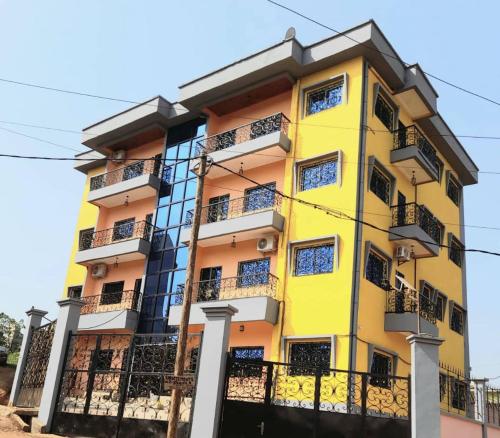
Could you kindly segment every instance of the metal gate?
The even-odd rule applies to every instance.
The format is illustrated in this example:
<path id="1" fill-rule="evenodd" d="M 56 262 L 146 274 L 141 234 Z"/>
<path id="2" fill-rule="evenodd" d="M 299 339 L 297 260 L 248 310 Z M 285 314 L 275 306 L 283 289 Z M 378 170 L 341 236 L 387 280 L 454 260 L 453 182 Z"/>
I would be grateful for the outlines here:
<path id="1" fill-rule="evenodd" d="M 27 407 L 34 408 L 39 406 L 45 380 L 51 349 L 56 324 L 56 320 L 47 324 L 34 329 L 32 331 L 27 357 L 22 376 L 19 394 L 15 403 L 18 407 Z"/>
<path id="2" fill-rule="evenodd" d="M 166 433 L 171 390 L 167 382 L 173 374 L 177 344 L 177 337 L 170 335 L 90 334 L 75 334 L 70 337 L 63 374 L 58 396 L 58 401 L 52 425 L 52 432 L 69 436 L 108 437 L 147 437 Z M 188 339 L 188 359 L 185 372 L 187 376 L 192 376 L 192 384 L 185 388 L 183 400 L 181 406 L 179 430 L 185 430 L 189 427 L 192 404 L 194 400 L 194 391 L 198 353 L 200 344 L 200 335 L 191 335 Z"/>
<path id="3" fill-rule="evenodd" d="M 410 438 L 410 378 L 320 368 L 309 365 L 229 359 L 227 373 L 220 434 L 220 438 L 255 438 L 259 437 L 280 438 L 363 438 L 367 437 Z"/>

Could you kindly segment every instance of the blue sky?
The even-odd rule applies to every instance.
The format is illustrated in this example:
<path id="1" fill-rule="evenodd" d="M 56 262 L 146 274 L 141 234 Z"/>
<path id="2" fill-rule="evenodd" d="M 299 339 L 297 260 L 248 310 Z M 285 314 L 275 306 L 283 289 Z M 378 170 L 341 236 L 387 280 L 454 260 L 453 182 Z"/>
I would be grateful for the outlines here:
<path id="1" fill-rule="evenodd" d="M 331 35 L 328 31 L 261 0 L 162 1 L 88 0 L 81 2 L 64 0 L 26 1 L 0 1 L 0 77 L 138 101 L 160 94 L 170 100 L 177 99 L 177 85 L 282 40 L 288 26 L 295 26 L 299 40 L 305 45 Z M 1 218 L 0 310 L 20 319 L 31 305 L 50 311 L 50 317 L 55 317 L 57 309 L 55 302 L 61 295 L 84 178 L 69 163 L 24 161 L 0 159 L 0 192 L 3 204 Z M 470 2 L 402 1 L 356 1 L 318 0 L 307 2 L 283 0 L 287 5 L 342 31 L 373 17 L 402 58 L 410 63 L 419 62 L 424 70 L 498 100 L 500 96 L 498 77 L 500 59 L 496 54 L 500 33 L 498 22 L 499 4 L 493 1 L 481 1 L 482 7 L 470 8 Z M 84 127 L 125 108 L 126 104 L 55 93 L 0 82 L 0 120 L 42 125 L 79 131 Z M 500 268 L 500 258 L 470 253 L 467 257 L 469 302 L 469 319 L 473 373 L 477 375 L 500 376 L 500 343 L 498 339 L 500 300 L 495 272 Z M 432 81 L 439 94 L 439 110 L 456 134 L 500 136 L 500 107 L 467 95 L 438 82 Z M 480 184 L 465 189 L 466 225 L 499 226 L 498 186 L 500 175 L 480 174 Z M 0 152 L 69 157 L 73 152 L 34 140 L 0 129 Z M 482 171 L 500 171 L 500 140 L 466 140 L 462 142 Z M 82 151 L 80 135 L 11 125 L 0 122 L 0 126 Z M 500 251 L 500 231 L 467 227 L 467 247 Z"/>

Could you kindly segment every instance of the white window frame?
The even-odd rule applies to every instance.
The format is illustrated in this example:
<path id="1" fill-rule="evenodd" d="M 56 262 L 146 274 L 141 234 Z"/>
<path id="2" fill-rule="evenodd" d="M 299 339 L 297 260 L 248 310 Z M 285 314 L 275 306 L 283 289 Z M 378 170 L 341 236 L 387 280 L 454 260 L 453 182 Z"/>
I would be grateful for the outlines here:
<path id="1" fill-rule="evenodd" d="M 340 188 L 342 184 L 342 161 L 343 155 L 342 150 L 339 149 L 334 151 L 295 161 L 293 168 L 293 190 L 294 194 L 307 192 L 331 186 L 337 186 Z M 325 161 L 330 161 L 328 160 L 337 161 L 337 177 L 335 183 L 322 186 L 308 190 L 300 191 L 301 174 L 300 169 L 304 167 Z"/>
<path id="2" fill-rule="evenodd" d="M 330 110 L 348 104 L 348 76 L 347 72 L 345 72 L 340 74 L 332 76 L 327 79 L 306 87 L 302 89 L 301 94 L 301 100 L 300 104 L 301 110 L 301 119 L 308 117 L 314 116 L 322 112 L 317 113 L 313 114 L 307 114 L 307 98 L 310 93 L 334 83 L 338 82 L 342 82 L 342 100 L 340 104 L 328 109 L 323 111 Z"/>
<path id="3" fill-rule="evenodd" d="M 316 335 L 294 336 L 296 335 L 288 336 L 282 336 L 281 341 L 281 352 L 280 354 L 282 363 L 287 363 L 288 356 L 289 350 L 289 345 L 293 343 L 307 343 L 322 342 L 329 341 L 331 346 L 330 357 L 330 368 L 334 369 L 336 365 L 336 352 L 337 336 L 334 334 L 325 334 L 321 335 Z"/>
<path id="4" fill-rule="evenodd" d="M 287 254 L 289 275 L 293 277 L 307 277 L 311 275 L 326 275 L 336 273 L 339 268 L 339 247 L 340 239 L 338 234 L 334 234 L 310 239 L 291 241 L 288 243 Z M 334 246 L 333 263 L 333 267 L 332 272 L 313 274 L 301 276 L 295 276 L 295 259 L 296 249 L 305 248 L 313 246 L 321 246 L 321 244 L 327 244 L 332 242 Z"/>

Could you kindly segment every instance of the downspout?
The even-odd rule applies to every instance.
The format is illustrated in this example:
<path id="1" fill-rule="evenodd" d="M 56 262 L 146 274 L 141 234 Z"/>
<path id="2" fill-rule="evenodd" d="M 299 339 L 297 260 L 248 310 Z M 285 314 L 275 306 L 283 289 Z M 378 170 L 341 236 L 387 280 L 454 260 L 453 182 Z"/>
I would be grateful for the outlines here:
<path id="1" fill-rule="evenodd" d="M 356 366 L 357 342 L 359 299 L 361 268 L 362 236 L 362 223 L 358 221 L 363 219 L 364 194 L 365 186 L 365 168 L 366 128 L 368 100 L 368 64 L 365 58 L 363 58 L 362 97 L 361 107 L 358 163 L 358 181 L 356 197 L 356 219 L 354 241 L 353 273 L 352 284 L 351 307 L 351 318 L 348 371 L 355 370 Z"/>
<path id="2" fill-rule="evenodd" d="M 286 230 L 283 236 L 282 243 L 282 249 L 284 245 L 285 255 L 284 260 L 285 260 L 282 298 L 280 302 L 281 312 L 278 345 L 278 361 L 281 361 L 281 347 L 283 343 L 283 336 L 285 317 L 285 294 L 287 289 L 288 277 L 289 274 L 288 269 L 288 249 L 289 233 L 291 222 L 292 205 L 293 201 L 288 199 L 288 208 L 286 224 Z M 294 178 L 295 154 L 298 135 L 299 123 L 298 123 L 300 107 L 300 92 L 301 80 L 297 78 L 296 87 L 297 87 L 296 102 L 295 122 L 290 121 L 290 124 L 294 123 L 295 125 L 294 133 L 292 143 L 292 152 L 291 156 L 292 166 L 292 171 L 290 181 L 290 189 L 289 193 L 292 197 L 294 186 Z M 283 362 L 285 362 L 287 358 L 283 357 Z M 283 351 L 283 355 L 285 355 L 285 351 Z"/>

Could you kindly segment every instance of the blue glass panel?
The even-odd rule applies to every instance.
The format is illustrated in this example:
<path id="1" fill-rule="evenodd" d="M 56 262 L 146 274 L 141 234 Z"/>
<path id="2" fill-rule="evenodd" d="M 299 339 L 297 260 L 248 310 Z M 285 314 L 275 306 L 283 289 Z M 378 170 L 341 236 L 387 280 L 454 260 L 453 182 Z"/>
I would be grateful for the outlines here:
<path id="1" fill-rule="evenodd" d="M 191 198 L 195 197 L 196 193 L 197 185 L 197 180 L 195 179 L 190 179 L 186 184 L 186 189 L 185 198 Z"/>
<path id="2" fill-rule="evenodd" d="M 185 185 L 184 181 L 180 183 L 177 183 L 173 185 L 173 189 L 172 193 L 171 202 L 173 202 L 182 201 L 184 197 Z"/>
<path id="3" fill-rule="evenodd" d="M 255 285 L 264 284 L 268 283 L 268 276 L 270 268 L 270 259 L 263 259 L 259 260 L 255 260 L 246 262 L 242 262 L 239 264 L 239 268 L 238 287 L 247 287 Z"/>
<path id="4" fill-rule="evenodd" d="M 164 251 L 163 255 L 162 266 L 161 270 L 174 269 L 175 265 L 175 261 L 174 258 L 175 254 L 175 250 L 173 249 L 169 249 Z"/>
<path id="5" fill-rule="evenodd" d="M 312 92 L 308 94 L 307 99 L 307 114 L 314 114 L 324 110 L 328 109 L 337 105 L 342 102 L 342 95 L 343 83 L 337 83 L 322 88 L 318 90 Z"/>
<path id="6" fill-rule="evenodd" d="M 244 207 L 244 211 L 253 211 L 261 209 L 268 208 L 272 207 L 274 203 L 275 195 L 276 183 L 271 183 L 266 185 L 263 187 L 258 187 L 246 190 L 245 195 Z"/>
<path id="7" fill-rule="evenodd" d="M 179 233 L 179 228 L 177 227 L 175 228 L 171 228 L 167 230 L 166 239 L 165 237 L 164 247 L 165 249 L 175 247 L 177 244 L 177 240 Z"/>
<path id="8" fill-rule="evenodd" d="M 164 305 L 167 301 L 167 299 L 166 295 L 161 295 L 156 297 L 154 317 L 163 317 L 164 315 Z"/>
<path id="9" fill-rule="evenodd" d="M 142 304 L 141 311 L 141 316 L 148 317 L 152 317 L 153 315 L 154 300 L 155 300 L 154 296 L 146 296 L 148 297 L 144 297 Z"/>
<path id="10" fill-rule="evenodd" d="M 149 258 L 147 268 L 147 273 L 153 273 L 159 271 L 161 262 L 161 257 L 162 253 L 160 252 L 151 252 Z"/>
<path id="11" fill-rule="evenodd" d="M 295 275 L 299 276 L 324 273 L 333 272 L 334 244 L 330 244 L 328 245 L 324 245 L 305 248 L 297 248 L 295 255 Z"/>
<path id="12" fill-rule="evenodd" d="M 178 292 L 181 293 L 184 287 L 185 281 L 185 277 L 186 273 L 185 270 L 175 271 L 173 275 L 172 288 L 170 292 L 174 294 Z"/>
<path id="13" fill-rule="evenodd" d="M 173 146 L 172 147 L 168 147 L 166 153 L 166 158 L 171 159 L 176 159 L 177 157 L 177 147 Z"/>
<path id="14" fill-rule="evenodd" d="M 176 268 L 186 268 L 187 266 L 188 252 L 188 247 L 186 246 L 182 246 L 177 249 L 176 262 Z"/>
<path id="15" fill-rule="evenodd" d="M 305 167 L 301 167 L 301 190 L 307 190 L 330 184 L 336 183 L 337 177 L 337 160 L 328 160 Z"/>
<path id="16" fill-rule="evenodd" d="M 178 159 L 190 158 L 190 153 L 191 141 L 187 141 L 178 145 L 179 151 L 178 155 Z"/>
<path id="17" fill-rule="evenodd" d="M 183 223 L 187 224 L 191 224 L 192 214 L 193 209 L 194 211 L 194 200 L 189 200 L 191 201 L 185 201 L 184 204 Z"/>
<path id="18" fill-rule="evenodd" d="M 167 224 L 167 219 L 169 210 L 168 207 L 164 207 L 157 209 L 156 223 L 156 227 L 161 228 L 165 228 Z"/>
<path id="19" fill-rule="evenodd" d="M 171 225 L 176 225 L 180 223 L 181 219 L 182 203 L 177 203 L 170 206 L 170 212 L 168 224 Z"/>
<path id="20" fill-rule="evenodd" d="M 156 293 L 158 281 L 158 275 L 147 275 L 144 290 L 144 295 L 151 295 Z"/>
<path id="21" fill-rule="evenodd" d="M 178 163 L 175 167 L 176 167 L 175 174 L 175 182 L 182 180 L 186 178 L 189 162 L 185 161 L 187 162 Z"/>
<path id="22" fill-rule="evenodd" d="M 164 332 L 165 319 L 155 319 L 153 323 L 153 332 L 156 333 L 160 333 Z"/>
<path id="23" fill-rule="evenodd" d="M 171 278 L 173 274 L 170 272 L 166 272 L 168 273 L 164 273 L 160 274 L 159 284 L 158 286 L 157 293 L 160 294 L 166 294 L 168 291 L 169 281 Z"/>

